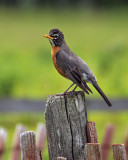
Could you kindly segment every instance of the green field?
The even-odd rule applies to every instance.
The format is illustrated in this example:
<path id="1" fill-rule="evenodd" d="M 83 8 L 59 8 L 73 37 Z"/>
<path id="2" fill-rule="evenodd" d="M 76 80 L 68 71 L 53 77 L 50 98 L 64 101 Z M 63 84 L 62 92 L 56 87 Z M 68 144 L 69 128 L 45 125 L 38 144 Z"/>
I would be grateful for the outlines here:
<path id="1" fill-rule="evenodd" d="M 88 120 L 90 121 L 94 121 L 96 124 L 97 129 L 98 141 L 100 143 L 102 143 L 103 135 L 104 137 L 105 126 L 110 123 L 115 125 L 115 131 L 112 143 L 124 143 L 127 129 L 128 129 L 128 113 L 126 112 L 106 112 L 108 111 L 100 112 L 94 112 L 90 111 L 92 112 L 88 112 Z M 11 113 L 10 114 L 4 113 L 2 114 L 1 112 L 0 117 L 0 126 L 4 126 L 4 127 L 7 131 L 8 132 L 7 137 L 5 150 L 4 159 L 7 160 L 10 155 L 10 154 L 12 147 L 13 138 L 16 124 L 19 123 L 21 123 L 26 126 L 29 131 L 31 130 L 36 131 L 36 127 L 38 122 L 44 122 L 44 117 L 43 113 L 29 113 L 29 119 L 27 113 L 23 114 Z M 48 160 L 48 157 L 47 144 L 45 145 L 44 156 L 44 160 Z M 112 151 L 111 149 L 110 158 L 111 160 L 112 158 Z"/>
<path id="2" fill-rule="evenodd" d="M 47 39 L 43 38 L 43 35 L 48 33 L 51 28 L 59 27 L 64 33 L 66 41 L 72 50 L 79 56 L 85 60 L 97 78 L 100 85 L 102 87 L 106 94 L 112 97 L 128 97 L 128 85 L 127 81 L 128 77 L 128 62 L 127 64 L 128 56 L 128 12 L 127 8 L 121 8 L 106 10 L 69 9 L 65 10 L 54 10 L 49 8 L 45 9 L 26 10 L 20 9 L 8 9 L 0 8 L 0 96 L 8 97 L 31 98 L 44 98 L 50 94 L 63 93 L 71 83 L 59 75 L 53 66 L 50 53 L 50 45 Z M 89 97 L 94 98 L 100 96 L 94 91 L 94 95 Z"/>

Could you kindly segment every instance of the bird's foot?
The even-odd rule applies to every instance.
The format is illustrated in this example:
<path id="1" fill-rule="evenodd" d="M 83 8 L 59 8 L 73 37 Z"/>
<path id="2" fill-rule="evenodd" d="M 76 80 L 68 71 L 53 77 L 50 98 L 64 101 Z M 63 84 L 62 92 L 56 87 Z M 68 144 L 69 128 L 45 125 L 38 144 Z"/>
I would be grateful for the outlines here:
<path id="1" fill-rule="evenodd" d="M 56 94 L 56 96 L 61 96 L 73 94 L 75 91 L 73 89 L 73 91 L 61 93 L 60 94 Z"/>
<path id="2" fill-rule="evenodd" d="M 64 94 L 62 95 L 67 95 L 72 94 L 76 91 L 73 90 L 71 91 L 62 93 Z"/>

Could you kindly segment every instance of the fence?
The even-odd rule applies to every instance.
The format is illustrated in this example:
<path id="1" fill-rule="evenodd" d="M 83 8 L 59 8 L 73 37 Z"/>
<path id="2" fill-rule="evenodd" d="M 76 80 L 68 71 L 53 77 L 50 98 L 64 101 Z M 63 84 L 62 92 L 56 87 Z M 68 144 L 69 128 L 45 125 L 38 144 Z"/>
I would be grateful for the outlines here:
<path id="1" fill-rule="evenodd" d="M 15 131 L 14 138 L 11 150 L 11 154 L 9 158 L 9 160 L 20 160 L 21 155 L 20 142 L 20 134 L 21 134 L 25 132 L 26 132 L 26 127 L 24 125 L 20 124 L 19 123 L 16 127 Z M 44 124 L 40 123 L 37 125 L 36 134 L 37 132 L 36 140 L 37 156 L 37 160 L 40 160 L 40 150 L 43 153 L 46 137 L 46 129 Z M 5 144 L 6 136 L 7 133 L 6 133 L 5 129 L 1 128 L 0 129 L 0 160 L 4 160 L 3 159 L 4 152 L 6 152 L 6 148 Z"/>
<path id="2" fill-rule="evenodd" d="M 22 160 L 42 160 L 42 156 L 46 137 L 46 130 L 47 127 L 47 134 L 49 154 L 49 159 L 52 160 L 73 160 L 77 159 L 82 160 L 86 159 L 87 160 L 107 160 L 112 145 L 113 155 L 113 160 L 124 160 L 128 159 L 128 132 L 124 144 L 112 144 L 112 139 L 114 135 L 115 128 L 112 124 L 108 124 L 106 127 L 104 136 L 103 141 L 101 145 L 98 143 L 96 127 L 94 122 L 88 122 L 87 119 L 86 105 L 84 94 L 80 92 L 70 94 L 65 96 L 61 95 L 53 96 L 48 97 L 46 105 L 45 120 L 46 118 L 46 129 L 45 126 L 42 124 L 38 124 L 37 129 L 37 137 L 35 137 L 35 132 L 31 131 L 26 132 L 26 127 L 22 125 L 17 125 L 16 128 L 14 139 L 12 152 L 9 160 L 20 160 L 20 156 Z M 0 131 L 0 160 L 2 160 L 4 152 L 6 149 L 5 144 L 6 134 L 5 130 L 1 128 Z"/>
<path id="3" fill-rule="evenodd" d="M 46 130 L 44 125 L 40 123 L 39 125 L 38 123 L 36 134 L 37 132 L 36 141 L 35 143 L 35 133 L 29 132 L 25 132 L 26 131 L 26 127 L 20 124 L 17 125 L 15 131 L 14 139 L 10 160 L 19 160 L 21 156 L 20 149 L 20 134 L 23 132 L 24 132 L 25 133 L 21 135 L 29 134 L 33 136 L 34 137 L 34 146 L 35 144 L 38 151 L 37 154 L 37 159 L 40 160 L 42 159 L 42 155 L 43 153 L 46 136 Z M 87 124 L 88 142 L 91 142 L 86 145 L 86 149 L 87 155 L 89 155 L 88 148 L 94 148 L 96 147 L 99 151 L 100 149 L 100 153 L 102 156 L 102 160 L 106 160 L 108 159 L 109 151 L 110 153 L 112 139 L 114 135 L 114 127 L 112 124 L 108 124 L 105 129 L 105 132 L 102 144 L 98 144 L 97 135 L 95 124 L 94 122 L 88 122 Z M 5 144 L 6 134 L 5 130 L 2 127 L 0 130 L 0 160 L 2 160 L 3 155 L 6 150 Z M 117 154 L 118 147 L 121 148 L 123 153 L 125 154 L 124 145 L 113 145 L 113 151 L 116 156 Z M 125 145 L 127 158 L 128 160 L 128 132 L 125 139 Z M 58 160 L 64 160 L 67 158 L 59 157 L 58 156 Z M 33 142 L 29 142 L 29 143 L 33 143 Z M 29 138 L 27 139 L 31 140 Z M 35 150 L 34 153 L 36 153 Z M 27 136 L 29 137 L 31 136 Z M 24 139 L 23 137 L 22 139 Z M 117 148 L 114 148 L 115 147 Z"/>
<path id="4" fill-rule="evenodd" d="M 96 127 L 94 122 L 88 122 L 87 125 L 87 138 L 89 143 L 86 144 L 84 149 L 86 157 L 86 160 L 106 160 L 108 159 L 108 155 L 111 147 L 111 143 L 114 131 L 114 126 L 109 124 L 110 125 L 107 125 L 105 130 L 106 130 L 104 137 L 104 139 L 102 145 L 99 144 L 97 140 L 97 136 Z M 42 160 L 42 156 L 40 151 L 43 148 L 37 149 L 38 147 L 38 146 L 35 140 L 35 133 L 31 131 L 27 131 L 29 132 L 23 132 L 21 135 L 21 154 L 22 160 Z M 125 147 L 124 144 L 114 144 L 112 145 L 113 153 L 113 159 L 116 160 L 124 160 L 128 159 L 128 157 L 126 158 L 126 152 L 128 156 L 128 149 L 126 145 Z M 67 160 L 67 158 L 62 157 L 58 157 L 55 159 L 60 160 Z M 37 151 L 38 149 L 38 154 L 37 155 Z M 127 142 L 127 138 L 126 136 L 126 140 Z M 124 148 L 126 147 L 126 149 Z"/>

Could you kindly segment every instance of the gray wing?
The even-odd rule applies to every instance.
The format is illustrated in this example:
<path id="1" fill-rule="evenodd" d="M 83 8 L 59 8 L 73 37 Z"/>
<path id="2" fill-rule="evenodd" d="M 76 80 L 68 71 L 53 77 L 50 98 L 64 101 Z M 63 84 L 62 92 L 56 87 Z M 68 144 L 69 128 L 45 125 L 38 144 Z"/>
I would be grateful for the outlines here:
<path id="1" fill-rule="evenodd" d="M 73 53 L 72 55 L 68 54 L 65 52 L 61 50 L 61 51 L 58 52 L 56 56 L 56 62 L 57 64 L 65 74 L 66 74 L 68 78 L 83 90 L 87 93 L 89 94 L 88 90 L 89 91 L 92 93 L 91 89 L 90 89 L 86 83 L 86 81 L 83 81 L 83 74 L 82 72 L 83 68 L 81 71 L 82 63 L 85 61 L 80 61 L 81 59 L 75 55 Z"/>
<path id="2" fill-rule="evenodd" d="M 93 73 L 85 62 L 79 57 L 77 57 L 77 64 L 79 64 L 79 70 L 81 74 L 82 80 L 83 82 L 87 82 L 92 83 L 90 84 L 96 83 L 96 78 Z"/>
<path id="3" fill-rule="evenodd" d="M 112 106 L 112 105 L 104 93 L 99 86 L 94 75 L 91 70 L 90 70 L 88 66 L 82 59 L 78 57 L 73 53 L 69 51 L 71 53 L 69 54 L 65 53 L 67 52 L 61 51 L 56 55 L 56 62 L 57 64 L 61 69 L 67 76 L 71 81 L 72 81 L 84 91 L 88 94 L 89 94 L 88 90 L 89 91 L 92 93 L 91 89 L 88 86 L 86 82 L 90 82 L 95 88 L 103 98 L 106 102 L 109 105 L 107 106 Z"/>

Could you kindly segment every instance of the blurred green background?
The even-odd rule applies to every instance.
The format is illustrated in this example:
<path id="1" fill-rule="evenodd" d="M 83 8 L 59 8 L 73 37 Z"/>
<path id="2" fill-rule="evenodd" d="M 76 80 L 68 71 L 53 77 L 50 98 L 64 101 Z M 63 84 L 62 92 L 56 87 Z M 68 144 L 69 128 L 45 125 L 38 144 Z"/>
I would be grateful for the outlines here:
<path id="1" fill-rule="evenodd" d="M 128 35 L 128 8 L 126 0 L 121 1 L 107 0 L 102 1 L 100 0 L 78 0 L 55 1 L 37 0 L 0 0 L 0 98 L 27 99 L 45 99 L 49 95 L 64 92 L 71 82 L 65 79 L 59 75 L 53 66 L 50 53 L 51 47 L 47 39 L 43 37 L 44 34 L 48 34 L 49 30 L 56 27 L 63 31 L 67 43 L 73 52 L 85 60 L 97 78 L 99 84 L 108 97 L 112 99 L 127 99 L 128 95 Z M 124 143 L 125 134 L 128 124 L 128 112 L 114 112 L 107 110 L 104 111 L 88 112 L 88 119 L 96 122 L 99 142 L 102 142 L 103 133 L 106 123 L 113 123 L 116 127 L 116 134 L 114 137 L 113 143 Z M 36 130 L 36 124 L 40 121 L 44 122 L 44 117 L 43 113 L 37 113 L 0 113 L 0 125 L 6 128 L 8 132 L 7 147 L 11 148 L 12 137 L 16 123 L 21 123 L 28 126 L 28 130 Z M 101 98 L 97 92 L 90 86 L 94 93 L 92 96 L 86 96 L 86 99 Z M 44 159 L 48 160 L 47 150 L 46 148 Z M 10 154 L 6 151 L 5 158 L 6 160 Z"/>
<path id="2" fill-rule="evenodd" d="M 128 97 L 128 85 L 127 81 L 128 77 L 128 62 L 127 64 L 128 56 L 128 11 L 125 9 L 96 10 L 96 9 L 91 10 L 87 9 L 58 9 L 54 10 L 53 8 L 33 9 L 12 9 L 1 8 L 0 11 L 0 79 L 0 96 L 2 97 L 33 98 L 46 98 L 50 94 L 54 94 L 66 91 L 64 90 L 72 83 L 59 75 L 53 66 L 50 53 L 51 47 L 47 39 L 43 37 L 44 34 L 48 34 L 49 30 L 56 27 L 60 28 L 64 33 L 66 41 L 70 48 L 80 57 L 85 60 L 97 78 L 100 85 L 108 96 L 115 97 Z M 96 91 L 95 94 L 90 96 L 91 98 L 100 96 Z"/>

